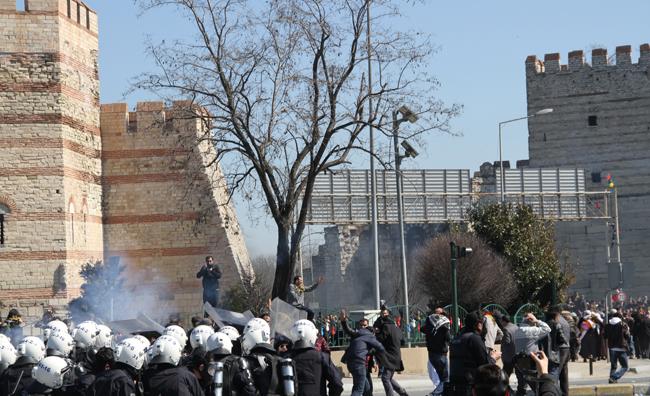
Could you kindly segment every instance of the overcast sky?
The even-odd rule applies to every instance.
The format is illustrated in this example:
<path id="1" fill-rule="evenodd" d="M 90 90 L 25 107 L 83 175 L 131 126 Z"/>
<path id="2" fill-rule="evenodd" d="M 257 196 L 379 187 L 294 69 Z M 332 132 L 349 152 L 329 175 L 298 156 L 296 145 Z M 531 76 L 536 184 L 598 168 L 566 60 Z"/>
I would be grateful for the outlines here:
<path id="1" fill-rule="evenodd" d="M 401 28 L 417 29 L 432 35 L 440 50 L 431 63 L 432 70 L 442 84 L 439 97 L 449 103 L 461 103 L 464 107 L 463 114 L 453 122 L 455 130 L 464 134 L 460 137 L 433 135 L 428 140 L 427 147 L 416 160 L 406 162 L 404 167 L 421 168 L 463 168 L 477 171 L 480 163 L 497 159 L 497 122 L 525 115 L 526 105 L 524 62 L 527 55 L 534 54 L 541 58 L 545 53 L 560 52 L 565 64 L 569 50 L 583 49 L 588 55 L 593 47 L 606 47 L 612 55 L 617 45 L 633 45 L 633 58 L 638 58 L 639 45 L 650 41 L 648 18 L 650 14 L 650 0 L 631 1 L 579 0 L 569 1 L 550 0 L 539 2 L 512 0 L 487 2 L 462 0 L 444 1 L 425 0 L 423 5 L 405 7 Z M 132 0 L 86 0 L 87 4 L 98 12 L 100 23 L 100 70 L 102 103 L 127 102 L 132 108 L 137 101 L 152 99 L 149 93 L 139 92 L 125 96 L 131 78 L 143 71 L 151 69 L 152 63 L 144 54 L 145 41 L 191 36 L 172 9 L 152 12 L 140 17 Z M 271 254 L 275 251 L 275 242 L 268 235 L 274 232 L 271 220 L 259 219 L 259 214 L 249 215 L 245 207 L 238 207 L 238 215 L 252 255 Z M 527 159 L 527 131 L 525 122 L 508 125 L 504 133 L 504 160 Z"/>

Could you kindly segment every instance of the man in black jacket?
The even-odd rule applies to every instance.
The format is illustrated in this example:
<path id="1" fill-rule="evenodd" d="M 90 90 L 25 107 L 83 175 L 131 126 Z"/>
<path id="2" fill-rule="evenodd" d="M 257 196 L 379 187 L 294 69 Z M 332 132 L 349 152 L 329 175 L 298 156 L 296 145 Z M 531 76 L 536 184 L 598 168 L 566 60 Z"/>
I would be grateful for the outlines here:
<path id="1" fill-rule="evenodd" d="M 111 350 L 107 348 L 100 349 L 103 360 L 112 365 L 111 370 L 100 372 L 96 377 L 86 394 L 89 396 L 130 396 L 135 394 L 137 385 L 138 373 L 144 363 L 145 347 L 137 338 L 128 338 L 118 344 L 114 355 L 115 363 L 111 364 Z"/>
<path id="2" fill-rule="evenodd" d="M 199 271 L 196 276 L 198 278 L 202 278 L 203 294 L 203 303 L 208 302 L 217 309 L 219 301 L 219 280 L 222 275 L 221 271 L 218 266 L 214 264 L 213 256 L 207 256 L 205 259 L 206 264 Z"/>
<path id="3" fill-rule="evenodd" d="M 365 326 L 356 331 L 356 336 L 350 339 L 350 343 L 341 360 L 342 363 L 346 363 L 349 371 L 353 379 L 353 387 L 351 396 L 363 396 L 369 389 L 369 384 L 366 375 L 366 357 L 371 349 L 375 349 L 378 353 L 383 353 L 385 349 L 381 343 L 376 338 L 373 332 Z M 344 328 L 347 326 L 347 318 L 342 311 L 341 321 Z"/>
<path id="4" fill-rule="evenodd" d="M 448 362 L 447 355 L 449 348 L 449 344 L 451 340 L 450 322 L 446 314 L 442 308 L 436 308 L 433 314 L 429 316 L 421 330 L 425 335 L 429 362 L 436 372 L 439 382 L 434 384 L 435 388 L 432 394 L 437 395 L 442 393 L 444 389 L 444 383 L 448 382 Z"/>
<path id="5" fill-rule="evenodd" d="M 610 355 L 611 365 L 609 383 L 615 383 L 628 371 L 628 358 L 627 351 L 629 335 L 629 330 L 625 322 L 621 319 L 621 315 L 616 310 L 612 310 L 611 318 L 605 328 L 604 336 L 607 340 Z M 621 363 L 621 369 L 617 369 L 617 364 Z"/>
<path id="6" fill-rule="evenodd" d="M 401 396 L 408 396 L 406 391 L 394 378 L 395 371 L 403 371 L 403 366 L 401 358 L 401 349 L 402 333 L 390 316 L 389 310 L 385 308 L 381 312 L 381 320 L 375 323 L 377 334 L 377 338 L 384 347 L 385 352 L 378 356 L 381 367 L 381 379 L 386 395 L 387 396 L 393 396 L 395 391 Z"/>
<path id="7" fill-rule="evenodd" d="M 481 312 L 475 311 L 466 315 L 465 320 L 465 325 L 458 336 L 454 338 L 450 345 L 450 381 L 449 386 L 451 394 L 458 395 L 472 395 L 472 386 L 475 382 L 475 378 L 478 367 L 490 363 L 494 364 L 500 356 L 500 352 L 492 352 L 492 356 L 488 354 L 487 349 L 481 337 L 483 326 L 483 318 Z"/>

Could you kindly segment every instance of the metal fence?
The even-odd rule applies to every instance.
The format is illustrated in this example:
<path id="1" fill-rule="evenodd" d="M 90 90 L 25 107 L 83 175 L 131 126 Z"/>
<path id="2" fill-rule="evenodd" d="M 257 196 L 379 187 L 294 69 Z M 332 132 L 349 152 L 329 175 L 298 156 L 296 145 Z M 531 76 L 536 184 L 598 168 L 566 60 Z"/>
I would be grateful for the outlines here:
<path id="1" fill-rule="evenodd" d="M 423 309 L 416 305 L 411 305 L 409 311 L 411 320 L 410 324 L 402 323 L 401 318 L 404 311 L 404 305 L 401 305 L 388 307 L 394 320 L 402 332 L 404 344 L 409 344 L 412 346 L 424 346 L 426 342 L 426 336 L 421 330 L 428 316 L 427 310 Z M 317 317 L 315 321 L 321 335 L 327 340 L 330 347 L 335 350 L 347 348 L 351 339 L 344 331 L 338 316 L 338 311 L 334 312 L 322 313 Z M 543 310 L 534 304 L 525 304 L 515 311 L 513 316 L 514 323 L 519 323 L 526 313 L 531 312 L 538 316 L 543 315 Z M 479 309 L 484 312 L 499 312 L 503 314 L 508 314 L 508 311 L 503 307 L 497 304 L 486 304 Z M 459 305 L 459 313 L 461 325 L 468 312 L 465 308 Z M 351 328 L 358 329 L 358 323 L 350 321 L 348 323 Z M 449 315 L 452 310 L 452 306 L 447 304 L 444 308 Z M 372 327 L 372 322 L 368 324 Z"/>

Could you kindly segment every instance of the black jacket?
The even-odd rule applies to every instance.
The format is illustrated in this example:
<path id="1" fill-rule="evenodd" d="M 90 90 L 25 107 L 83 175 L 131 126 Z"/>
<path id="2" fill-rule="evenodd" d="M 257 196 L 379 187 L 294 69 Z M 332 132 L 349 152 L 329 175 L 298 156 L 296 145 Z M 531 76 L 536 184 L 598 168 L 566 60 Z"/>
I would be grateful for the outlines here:
<path id="1" fill-rule="evenodd" d="M 383 318 L 380 324 L 377 338 L 384 347 L 385 350 L 383 354 L 379 354 L 378 357 L 380 364 L 385 368 L 396 371 L 403 371 L 403 366 L 401 358 L 401 349 L 402 333 L 391 318 Z"/>
<path id="2" fill-rule="evenodd" d="M 468 331 L 462 333 L 454 338 L 450 345 L 450 382 L 456 384 L 462 384 L 469 385 L 474 384 L 474 380 L 478 367 L 485 364 L 491 363 L 486 347 L 480 335 L 475 332 Z"/>
<path id="3" fill-rule="evenodd" d="M 609 323 L 605 326 L 604 337 L 607 339 L 609 348 L 616 348 L 620 349 L 627 350 L 628 347 L 629 331 L 627 324 L 617 317 L 610 319 Z"/>
<path id="4" fill-rule="evenodd" d="M 449 349 L 449 344 L 451 341 L 451 337 L 450 326 L 448 321 L 444 324 L 440 324 L 435 315 L 430 315 L 426 320 L 424 325 L 421 329 L 421 332 L 425 334 L 427 351 L 440 354 L 446 354 Z"/>
<path id="5" fill-rule="evenodd" d="M 252 349 L 250 354 L 246 357 L 249 362 L 255 387 L 259 392 L 260 396 L 275 395 L 284 395 L 282 379 L 280 373 L 279 357 L 270 344 L 259 344 Z M 296 381 L 294 375 L 294 388 L 296 392 L 299 392 L 298 382 Z M 294 363 L 294 373 L 297 371 Z"/>
<path id="6" fill-rule="evenodd" d="M 216 265 L 212 266 L 209 270 L 206 264 L 199 271 L 196 276 L 198 278 L 202 278 L 202 284 L 204 291 L 213 291 L 219 289 L 219 280 L 222 275 L 220 268 Z"/>
<path id="7" fill-rule="evenodd" d="M 17 396 L 21 394 L 22 390 L 26 389 L 35 381 L 32 377 L 32 369 L 34 366 L 33 362 L 20 365 L 13 365 L 5 370 L 0 377 L 0 396 L 11 395 L 12 393 Z"/>
<path id="8" fill-rule="evenodd" d="M 366 357 L 368 354 L 370 349 L 374 349 L 379 352 L 384 352 L 384 347 L 376 338 L 372 331 L 367 328 L 362 328 L 357 331 L 357 336 L 351 339 L 350 343 L 343 356 L 341 362 L 346 363 L 349 365 L 358 365 L 365 366 Z"/>
<path id="9" fill-rule="evenodd" d="M 338 370 L 331 360 L 329 355 L 318 351 L 313 348 L 296 349 L 292 353 L 296 366 L 298 381 L 300 385 L 297 396 L 337 396 L 341 395 L 343 388 L 342 378 Z M 326 384 L 330 389 L 328 394 Z"/>
<path id="10" fill-rule="evenodd" d="M 136 394 L 136 389 L 135 382 L 131 375 L 124 370 L 119 368 L 115 368 L 108 371 L 105 371 L 96 376 L 95 380 L 89 388 L 87 392 L 87 396 L 131 396 Z"/>
<path id="11" fill-rule="evenodd" d="M 177 367 L 166 364 L 161 364 L 156 368 L 147 371 L 144 380 L 144 385 L 145 395 L 158 396 L 203 396 L 204 394 L 198 379 L 185 367 Z"/>

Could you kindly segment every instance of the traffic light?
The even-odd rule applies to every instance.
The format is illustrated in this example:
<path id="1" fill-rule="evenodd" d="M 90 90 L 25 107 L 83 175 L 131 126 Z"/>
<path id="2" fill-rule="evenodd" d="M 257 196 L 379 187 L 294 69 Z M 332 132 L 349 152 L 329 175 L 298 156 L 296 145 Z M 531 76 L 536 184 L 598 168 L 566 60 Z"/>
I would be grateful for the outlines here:
<path id="1" fill-rule="evenodd" d="M 608 174 L 606 179 L 607 181 L 607 188 L 612 192 L 614 191 L 616 187 L 613 179 L 611 175 L 612 174 Z"/>

